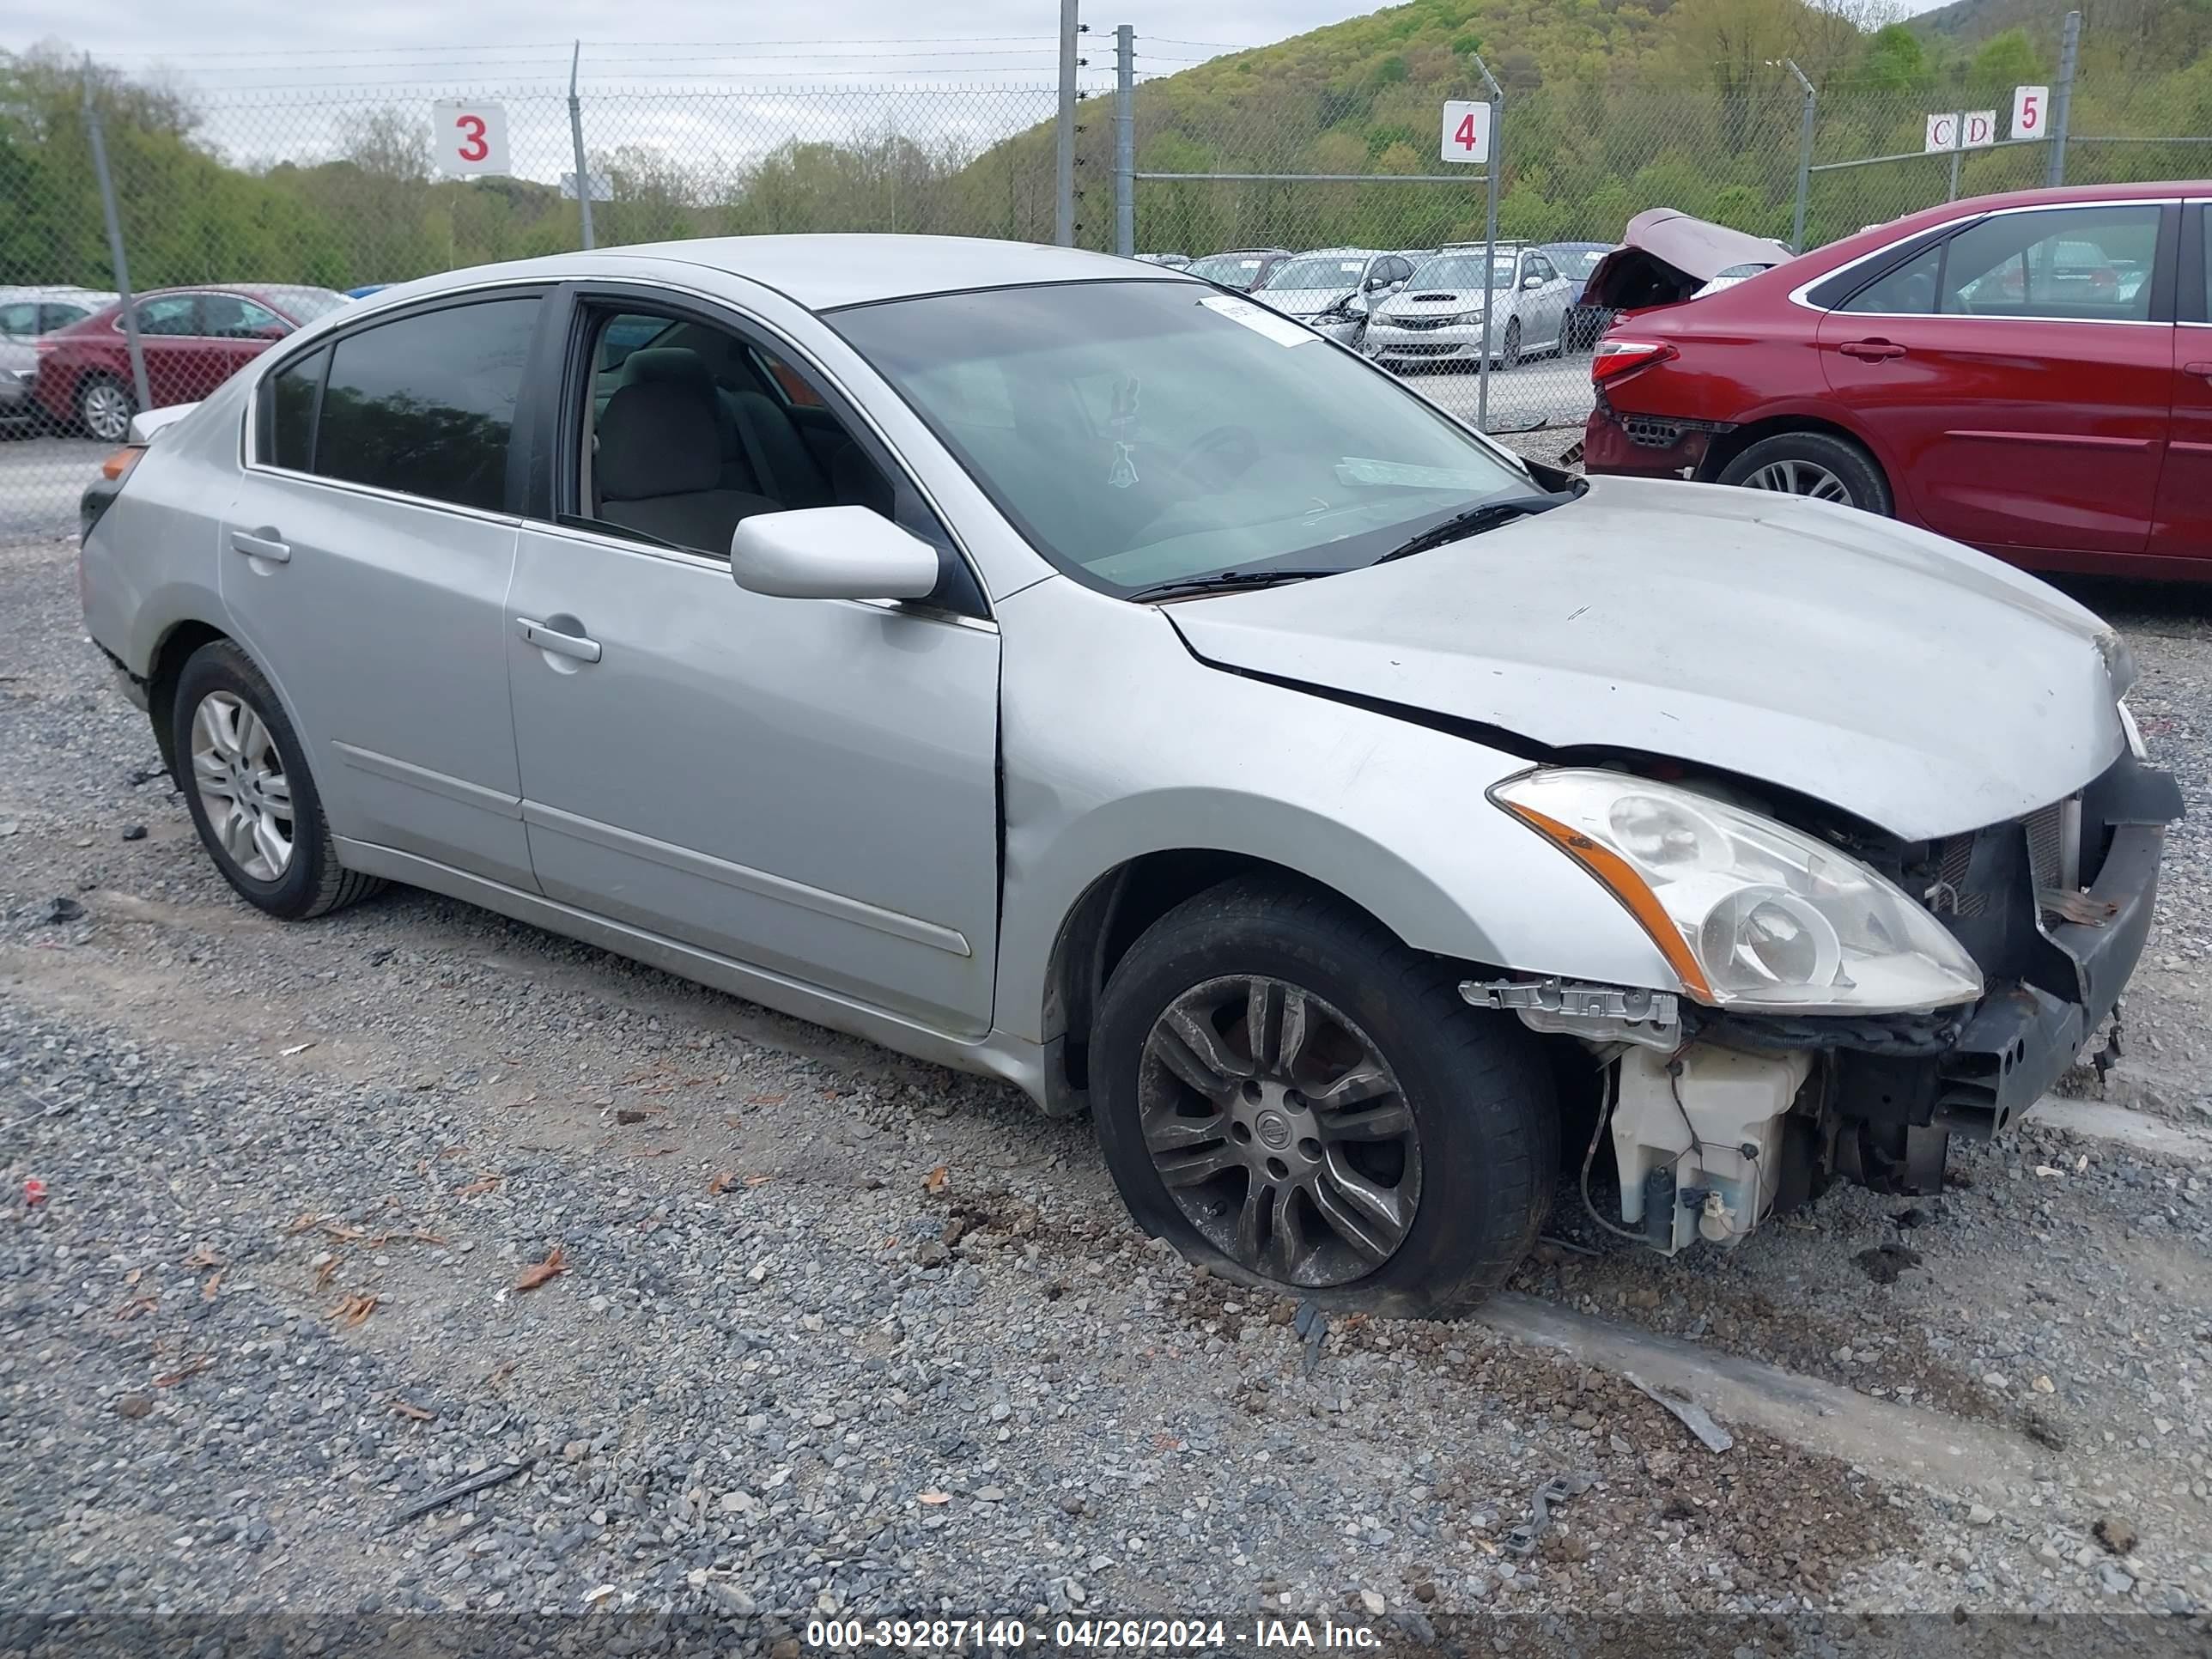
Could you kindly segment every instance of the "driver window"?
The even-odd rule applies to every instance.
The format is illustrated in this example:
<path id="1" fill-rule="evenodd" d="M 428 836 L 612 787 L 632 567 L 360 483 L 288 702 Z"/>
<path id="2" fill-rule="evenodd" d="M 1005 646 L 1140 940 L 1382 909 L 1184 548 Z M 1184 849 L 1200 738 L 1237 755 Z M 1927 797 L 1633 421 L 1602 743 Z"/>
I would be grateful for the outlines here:
<path id="1" fill-rule="evenodd" d="M 898 520 L 898 494 L 877 463 L 801 372 L 726 329 L 688 318 L 610 311 L 596 319 L 580 461 L 579 514 L 597 526 L 713 557 L 726 558 L 737 524 L 757 514 L 854 504 Z"/>

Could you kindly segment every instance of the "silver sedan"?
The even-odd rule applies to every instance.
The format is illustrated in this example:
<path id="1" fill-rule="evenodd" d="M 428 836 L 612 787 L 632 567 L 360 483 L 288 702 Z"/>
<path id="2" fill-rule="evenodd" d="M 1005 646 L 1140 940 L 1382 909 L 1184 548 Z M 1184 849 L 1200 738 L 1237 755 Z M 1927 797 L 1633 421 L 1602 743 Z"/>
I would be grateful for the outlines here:
<path id="1" fill-rule="evenodd" d="M 921 1057 L 1012 1080 L 1047 1113 L 1093 1117 L 1110 1173 L 1141 1224 L 1236 1280 L 1395 1312 L 1461 1308 L 1500 1283 L 1538 1235 L 1564 1155 L 1604 1223 L 1663 1250 L 1732 1248 L 1835 1175 L 1898 1191 L 1938 1184 L 1948 1135 L 1998 1131 L 2069 1063 L 2143 949 L 2174 781 L 2147 763 L 2122 701 L 2133 672 L 2115 635 L 2072 601 L 1972 551 L 1851 510 L 1715 487 L 1578 480 L 1516 459 L 1295 321 L 1172 271 L 1076 252 L 953 240 L 794 237 L 634 246 L 456 273 L 387 291 L 302 329 L 194 407 L 139 416 L 137 463 L 87 492 L 80 576 L 88 633 L 143 708 L 210 856 L 244 901 L 281 918 L 316 917 L 398 881 L 459 897 Z"/>

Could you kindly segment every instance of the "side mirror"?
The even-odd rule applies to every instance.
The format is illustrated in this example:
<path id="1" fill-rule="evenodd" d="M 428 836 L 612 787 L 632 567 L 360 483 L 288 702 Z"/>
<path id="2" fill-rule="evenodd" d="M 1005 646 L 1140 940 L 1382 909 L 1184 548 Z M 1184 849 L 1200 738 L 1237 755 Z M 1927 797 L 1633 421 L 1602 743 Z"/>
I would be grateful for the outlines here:
<path id="1" fill-rule="evenodd" d="M 1544 286 L 1545 279 L 1537 274 L 1530 273 L 1523 277 L 1521 286 L 1525 290 L 1533 290 L 1540 289 Z"/>
<path id="2" fill-rule="evenodd" d="M 1368 314 L 1372 306 L 1367 293 L 1358 293 L 1349 297 L 1346 303 L 1346 310 L 1355 315 Z"/>
<path id="3" fill-rule="evenodd" d="M 868 507 L 847 505 L 757 514 L 740 521 L 731 540 L 731 568 L 738 586 L 763 595 L 795 599 L 895 599 L 923 598 L 937 586 L 940 572 L 939 555 L 933 547 Z"/>

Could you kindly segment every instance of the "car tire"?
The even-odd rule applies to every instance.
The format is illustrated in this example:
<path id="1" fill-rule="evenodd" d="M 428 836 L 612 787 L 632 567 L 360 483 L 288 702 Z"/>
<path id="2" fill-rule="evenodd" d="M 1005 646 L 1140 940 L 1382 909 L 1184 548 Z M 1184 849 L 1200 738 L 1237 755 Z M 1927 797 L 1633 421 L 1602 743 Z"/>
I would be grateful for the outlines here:
<path id="1" fill-rule="evenodd" d="M 1851 440 L 1819 431 L 1781 434 L 1752 444 L 1731 459 L 1718 474 L 1717 483 L 1828 500 L 1886 517 L 1893 514 L 1893 495 L 1879 465 L 1867 450 Z"/>
<path id="2" fill-rule="evenodd" d="M 216 641 L 196 651 L 181 670 L 172 704 L 172 747 L 177 781 L 201 841 L 233 889 L 254 907 L 283 920 L 300 920 L 325 915 L 369 896 L 383 886 L 381 879 L 346 870 L 337 858 L 303 750 L 278 699 L 249 656 L 228 641 Z M 286 847 L 281 860 L 273 856 L 278 840 Z"/>
<path id="3" fill-rule="evenodd" d="M 1503 1283 L 1533 1246 L 1547 1210 L 1557 1165 L 1559 1127 L 1553 1079 L 1536 1039 L 1512 1020 L 1467 1006 L 1449 964 L 1407 948 L 1378 921 L 1334 895 L 1283 879 L 1237 878 L 1189 899 L 1146 929 L 1115 969 L 1101 1000 L 1090 1051 L 1094 1113 L 1106 1164 L 1135 1220 L 1193 1260 L 1231 1280 L 1331 1306 L 1413 1317 L 1451 1314 L 1477 1304 Z"/>
<path id="4" fill-rule="evenodd" d="M 127 441 L 131 419 L 137 413 L 136 400 L 129 388 L 112 375 L 96 373 L 85 376 L 76 390 L 76 403 L 78 422 L 88 434 L 102 441 L 118 444 Z"/>

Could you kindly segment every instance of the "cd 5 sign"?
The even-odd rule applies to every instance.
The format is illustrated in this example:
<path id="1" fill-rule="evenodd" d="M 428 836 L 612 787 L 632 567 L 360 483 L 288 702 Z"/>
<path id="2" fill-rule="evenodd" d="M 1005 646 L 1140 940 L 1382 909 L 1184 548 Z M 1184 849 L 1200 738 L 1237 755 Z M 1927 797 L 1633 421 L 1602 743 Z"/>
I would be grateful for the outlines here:
<path id="1" fill-rule="evenodd" d="M 510 171 L 507 121 L 502 105 L 495 102 L 440 100 L 433 103 L 434 140 L 441 170 L 450 174 L 465 176 L 507 173 Z"/>
<path id="2" fill-rule="evenodd" d="M 1933 113 L 1926 117 L 1924 152 L 1933 153 L 1991 147 L 1996 142 L 1996 111 Z"/>

